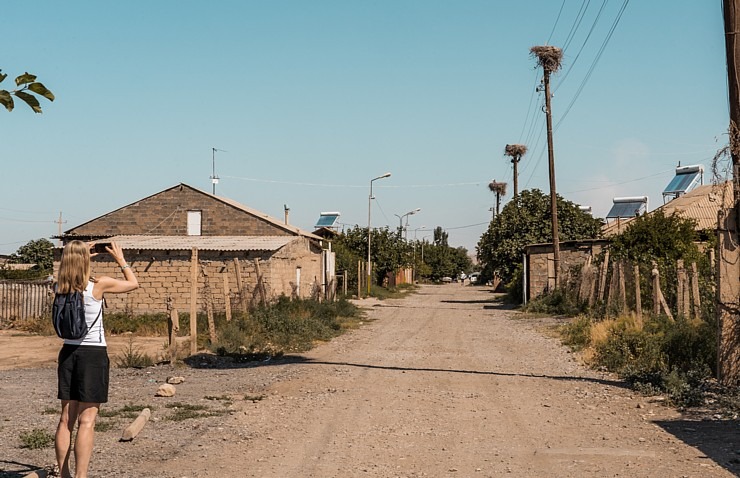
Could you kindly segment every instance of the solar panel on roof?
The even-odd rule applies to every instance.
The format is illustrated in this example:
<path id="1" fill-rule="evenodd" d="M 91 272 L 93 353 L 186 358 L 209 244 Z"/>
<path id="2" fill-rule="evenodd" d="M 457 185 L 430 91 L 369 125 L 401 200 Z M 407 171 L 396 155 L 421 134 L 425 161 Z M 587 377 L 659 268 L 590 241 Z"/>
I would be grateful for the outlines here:
<path id="1" fill-rule="evenodd" d="M 631 202 L 622 202 L 614 203 L 606 218 L 621 218 L 634 217 L 641 213 L 645 205 L 645 203 L 641 201 L 635 201 Z"/>
<path id="2" fill-rule="evenodd" d="M 321 227 L 325 227 L 329 228 L 333 227 L 338 220 L 340 214 L 336 213 L 337 214 L 321 214 L 315 226 L 317 228 Z"/>
<path id="3" fill-rule="evenodd" d="M 692 171 L 694 172 L 678 173 L 675 176 L 663 192 L 663 194 L 671 194 L 687 192 L 697 182 L 700 177 L 701 173 L 700 171 Z"/>

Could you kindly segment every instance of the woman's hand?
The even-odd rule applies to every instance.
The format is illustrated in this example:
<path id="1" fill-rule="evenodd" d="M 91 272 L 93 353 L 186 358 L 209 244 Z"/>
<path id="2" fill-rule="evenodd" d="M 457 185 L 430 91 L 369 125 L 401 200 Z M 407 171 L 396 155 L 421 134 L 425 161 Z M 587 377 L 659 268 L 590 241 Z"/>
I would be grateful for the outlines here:
<path id="1" fill-rule="evenodd" d="M 108 251 L 121 268 L 126 265 L 126 261 L 124 257 L 123 251 L 119 245 L 115 242 L 111 242 L 111 246 L 106 246 L 107 253 Z"/>

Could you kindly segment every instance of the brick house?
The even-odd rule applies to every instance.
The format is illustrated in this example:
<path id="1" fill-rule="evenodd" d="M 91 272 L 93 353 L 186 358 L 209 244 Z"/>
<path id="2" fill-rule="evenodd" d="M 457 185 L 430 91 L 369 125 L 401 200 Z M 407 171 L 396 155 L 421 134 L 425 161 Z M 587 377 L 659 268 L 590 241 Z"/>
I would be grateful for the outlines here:
<path id="1" fill-rule="evenodd" d="M 115 241 L 120 244 L 140 283 L 140 288 L 130 293 L 106 297 L 109 311 L 124 311 L 136 314 L 165 312 L 170 307 L 182 311 L 189 311 L 195 283 L 197 311 L 205 311 L 208 304 L 217 312 L 224 311 L 227 299 L 231 309 L 241 309 L 264 295 L 268 300 L 283 295 L 290 297 L 321 297 L 334 282 L 333 254 L 322 247 L 326 240 L 229 199 L 213 195 L 184 184 L 179 184 L 65 231 L 61 238 L 64 244 L 75 239 L 97 242 Z M 106 253 L 92 259 L 93 275 L 121 276 L 117 266 Z M 55 251 L 55 273 L 58 267 L 61 251 L 58 247 Z"/>

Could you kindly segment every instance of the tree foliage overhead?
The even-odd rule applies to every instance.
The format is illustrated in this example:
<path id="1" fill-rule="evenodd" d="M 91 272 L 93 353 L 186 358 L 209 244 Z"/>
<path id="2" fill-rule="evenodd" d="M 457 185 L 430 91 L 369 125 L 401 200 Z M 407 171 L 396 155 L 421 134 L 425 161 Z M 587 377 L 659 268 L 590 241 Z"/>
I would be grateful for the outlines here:
<path id="1" fill-rule="evenodd" d="M 36 81 L 37 77 L 27 72 L 15 78 L 16 89 L 10 90 L 0 89 L 0 103 L 9 111 L 13 111 L 15 103 L 13 97 L 15 97 L 25 102 L 35 113 L 42 113 L 42 109 L 39 101 L 35 94 L 45 98 L 53 102 L 55 98 L 52 92 L 45 87 L 42 83 Z M 9 76 L 0 70 L 0 84 Z"/>
<path id="2" fill-rule="evenodd" d="M 504 206 L 500 214 L 496 216 L 480 239 L 477 246 L 477 256 L 483 268 L 483 276 L 490 279 L 495 271 L 506 284 L 512 279 L 516 266 L 521 263 L 525 245 L 552 242 L 550 197 L 537 189 L 523 191 Z M 580 210 L 577 205 L 558 196 L 557 201 L 560 241 L 593 238 L 598 237 L 603 222 Z"/>

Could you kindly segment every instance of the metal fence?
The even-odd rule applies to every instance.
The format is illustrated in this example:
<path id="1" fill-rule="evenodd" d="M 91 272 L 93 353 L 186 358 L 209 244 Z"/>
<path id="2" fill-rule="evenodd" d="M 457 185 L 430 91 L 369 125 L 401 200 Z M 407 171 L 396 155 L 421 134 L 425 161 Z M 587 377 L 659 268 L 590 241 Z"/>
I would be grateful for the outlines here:
<path id="1" fill-rule="evenodd" d="M 7 325 L 14 321 L 42 317 L 50 314 L 51 307 L 53 300 L 53 294 L 47 281 L 20 281 L 0 280 L 0 325 Z"/>

